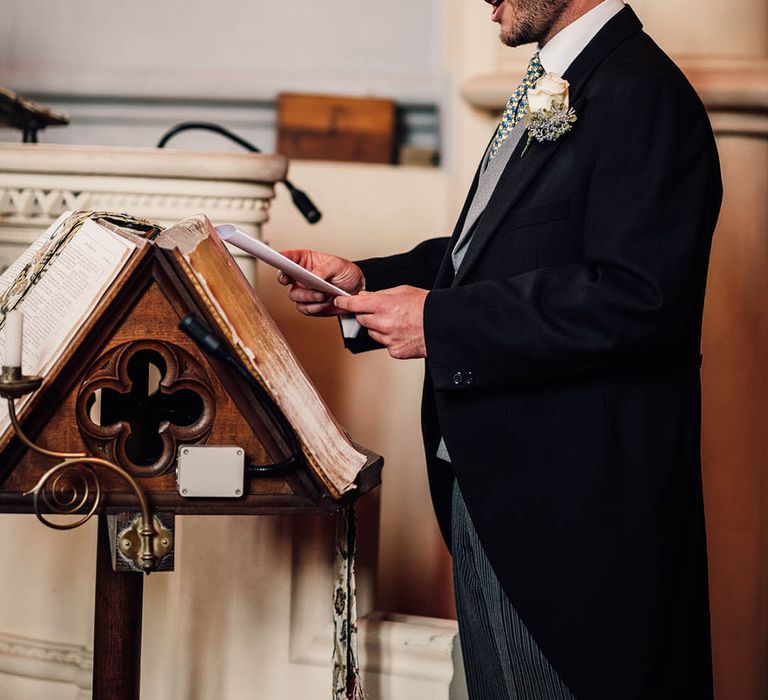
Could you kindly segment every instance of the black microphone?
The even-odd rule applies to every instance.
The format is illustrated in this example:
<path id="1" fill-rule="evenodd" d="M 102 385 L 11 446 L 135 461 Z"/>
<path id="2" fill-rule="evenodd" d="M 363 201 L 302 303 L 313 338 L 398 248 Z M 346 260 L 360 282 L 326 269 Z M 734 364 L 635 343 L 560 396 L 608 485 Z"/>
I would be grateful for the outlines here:
<path id="1" fill-rule="evenodd" d="M 185 333 L 206 353 L 225 362 L 239 374 L 255 393 L 262 406 L 282 434 L 290 453 L 282 462 L 261 465 L 253 464 L 246 467 L 246 473 L 253 476 L 281 472 L 295 467 L 302 462 L 302 451 L 297 437 L 290 423 L 270 395 L 229 350 L 225 342 L 204 325 L 196 316 L 189 314 L 179 322 L 179 328 Z"/>
<path id="2" fill-rule="evenodd" d="M 230 353 L 220 338 L 212 333 L 198 318 L 192 315 L 188 315 L 183 318 L 179 324 L 179 328 L 184 332 L 205 352 L 216 358 L 225 362 L 229 362 L 231 358 Z"/>
<path id="3" fill-rule="evenodd" d="M 226 128 L 214 123 L 202 122 L 183 122 L 173 127 L 165 133 L 157 144 L 157 148 L 164 148 L 168 141 L 180 132 L 191 130 L 205 130 L 220 134 L 241 146 L 245 149 L 257 153 L 262 153 L 261 149 Z M 322 218 L 322 214 L 306 193 L 296 187 L 286 177 L 283 181 L 290 192 L 294 204 L 310 224 L 315 224 Z"/>
<path id="4" fill-rule="evenodd" d="M 293 201 L 295 205 L 302 213 L 306 219 L 311 224 L 315 224 L 320 220 L 322 215 L 306 193 L 300 190 L 287 180 L 284 180 L 285 184 L 289 190 Z"/>

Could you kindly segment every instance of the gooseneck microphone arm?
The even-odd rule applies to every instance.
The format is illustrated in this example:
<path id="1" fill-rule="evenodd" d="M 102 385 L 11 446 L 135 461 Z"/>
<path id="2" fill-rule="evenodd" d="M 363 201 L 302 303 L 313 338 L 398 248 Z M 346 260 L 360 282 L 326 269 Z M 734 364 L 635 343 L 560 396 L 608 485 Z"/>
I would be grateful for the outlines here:
<path id="1" fill-rule="evenodd" d="M 182 122 L 173 127 L 165 133 L 157 144 L 157 148 L 164 148 L 169 140 L 181 132 L 192 130 L 202 130 L 214 132 L 227 138 L 249 151 L 257 153 L 263 152 L 258 147 L 226 128 L 214 123 L 204 122 Z M 315 224 L 321 219 L 322 214 L 306 193 L 296 187 L 286 178 L 283 182 L 290 192 L 293 202 L 310 224 Z"/>

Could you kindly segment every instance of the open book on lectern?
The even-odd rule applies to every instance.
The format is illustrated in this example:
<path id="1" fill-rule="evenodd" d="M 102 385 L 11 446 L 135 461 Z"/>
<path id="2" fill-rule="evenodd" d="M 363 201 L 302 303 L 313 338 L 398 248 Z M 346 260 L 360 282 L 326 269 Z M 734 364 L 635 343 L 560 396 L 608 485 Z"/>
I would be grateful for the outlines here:
<path id="1" fill-rule="evenodd" d="M 165 229 L 153 223 L 123 215 L 94 212 L 67 212 L 49 227 L 0 277 L 0 359 L 5 357 L 5 313 L 19 308 L 24 316 L 23 345 L 23 373 L 44 376 L 44 385 L 52 379 L 99 320 L 94 312 L 119 293 L 122 282 L 139 269 L 144 258 L 154 254 L 204 310 L 207 323 L 214 332 L 222 337 L 250 375 L 255 378 L 290 422 L 309 468 L 334 499 L 356 490 L 355 480 L 371 456 L 355 446 L 328 408 L 264 306 L 205 216 L 198 215 Z M 0 451 L 6 447 L 12 435 L 7 408 L 0 401 Z M 16 406 L 22 418 L 30 396 Z"/>

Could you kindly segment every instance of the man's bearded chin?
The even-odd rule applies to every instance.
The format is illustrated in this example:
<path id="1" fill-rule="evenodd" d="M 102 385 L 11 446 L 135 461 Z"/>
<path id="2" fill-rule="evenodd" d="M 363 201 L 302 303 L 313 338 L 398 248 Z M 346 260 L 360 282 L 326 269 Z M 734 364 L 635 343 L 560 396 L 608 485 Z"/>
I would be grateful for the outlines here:
<path id="1" fill-rule="evenodd" d="M 552 28 L 569 5 L 572 0 L 503 0 L 510 4 L 513 10 L 515 21 L 514 25 L 507 29 L 501 28 L 500 39 L 506 46 L 514 47 L 531 43 L 541 44 L 544 38 L 548 36 Z"/>

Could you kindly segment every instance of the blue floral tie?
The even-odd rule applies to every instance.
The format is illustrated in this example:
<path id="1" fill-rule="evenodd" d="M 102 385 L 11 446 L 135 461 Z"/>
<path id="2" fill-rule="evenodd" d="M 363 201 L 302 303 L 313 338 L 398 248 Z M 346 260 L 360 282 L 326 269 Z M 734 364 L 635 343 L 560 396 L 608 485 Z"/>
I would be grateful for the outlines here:
<path id="1" fill-rule="evenodd" d="M 527 93 L 546 72 L 541 63 L 539 52 L 536 52 L 531 59 L 526 73 L 522 81 L 508 101 L 489 152 L 489 159 L 493 159 L 506 139 L 512 131 L 524 118 L 528 107 L 528 100 Z"/>

